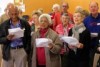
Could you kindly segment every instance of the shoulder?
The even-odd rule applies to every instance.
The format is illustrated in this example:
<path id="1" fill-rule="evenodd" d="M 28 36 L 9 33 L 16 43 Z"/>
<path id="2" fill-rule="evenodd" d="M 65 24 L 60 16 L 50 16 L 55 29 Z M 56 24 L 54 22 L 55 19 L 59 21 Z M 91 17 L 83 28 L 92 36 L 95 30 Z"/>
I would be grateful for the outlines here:
<path id="1" fill-rule="evenodd" d="M 86 29 L 81 33 L 85 35 L 90 35 L 90 31 L 87 29 Z"/>
<path id="2" fill-rule="evenodd" d="M 56 26 L 57 29 L 62 27 L 62 24 L 60 24 Z"/>
<path id="3" fill-rule="evenodd" d="M 57 32 L 53 31 L 55 30 L 50 29 L 49 28 L 48 33 L 47 35 L 51 38 L 57 38 L 59 35 L 58 36 Z"/>
<path id="4" fill-rule="evenodd" d="M 67 25 L 71 28 L 75 25 L 71 23 L 70 23 Z"/>
<path id="5" fill-rule="evenodd" d="M 6 26 L 4 25 L 8 26 L 6 25 L 10 24 L 10 19 L 7 20 L 0 24 L 2 26 Z"/>
<path id="6" fill-rule="evenodd" d="M 21 23 L 27 24 L 28 22 L 22 19 L 19 19 Z"/>
<path id="7" fill-rule="evenodd" d="M 29 23 L 26 21 L 22 19 L 19 19 L 21 23 L 22 24 L 28 27 L 30 27 Z"/>
<path id="8" fill-rule="evenodd" d="M 57 35 L 57 33 L 55 31 L 50 28 L 49 27 L 48 33 L 52 34 Z"/>
<path id="9" fill-rule="evenodd" d="M 90 17 L 91 19 L 91 16 L 87 16 L 84 20 L 84 21 L 88 21 L 89 19 Z"/>
<path id="10" fill-rule="evenodd" d="M 91 20 L 91 16 L 87 16 L 83 21 L 83 22 L 86 26 L 87 23 L 88 25 Z"/>

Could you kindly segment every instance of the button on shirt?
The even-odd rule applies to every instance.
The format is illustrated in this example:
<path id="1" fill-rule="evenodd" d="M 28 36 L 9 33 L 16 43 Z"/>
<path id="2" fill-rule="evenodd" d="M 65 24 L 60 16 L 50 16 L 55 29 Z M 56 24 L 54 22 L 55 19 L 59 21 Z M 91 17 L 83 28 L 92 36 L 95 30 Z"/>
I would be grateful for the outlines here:
<path id="1" fill-rule="evenodd" d="M 12 47 L 22 46 L 23 45 L 22 38 L 18 38 L 13 40 L 12 41 L 10 45 Z M 21 29 L 21 23 L 19 22 L 15 25 L 12 24 L 12 22 L 10 22 L 10 27 L 11 29 L 15 28 L 19 28 L 20 27 Z"/>

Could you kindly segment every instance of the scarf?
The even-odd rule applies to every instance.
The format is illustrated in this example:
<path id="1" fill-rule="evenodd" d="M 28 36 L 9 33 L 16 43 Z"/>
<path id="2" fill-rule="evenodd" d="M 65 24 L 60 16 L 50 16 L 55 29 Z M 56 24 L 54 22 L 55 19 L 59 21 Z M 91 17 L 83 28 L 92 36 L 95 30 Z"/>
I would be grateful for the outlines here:
<path id="1" fill-rule="evenodd" d="M 42 29 L 41 27 L 39 33 L 40 31 L 40 38 L 44 38 L 46 33 L 48 30 L 48 28 Z"/>
<path id="2" fill-rule="evenodd" d="M 81 24 L 77 25 L 75 25 L 72 29 L 73 37 L 75 37 L 78 41 L 79 39 L 79 34 L 83 32 L 86 28 L 82 22 Z"/>

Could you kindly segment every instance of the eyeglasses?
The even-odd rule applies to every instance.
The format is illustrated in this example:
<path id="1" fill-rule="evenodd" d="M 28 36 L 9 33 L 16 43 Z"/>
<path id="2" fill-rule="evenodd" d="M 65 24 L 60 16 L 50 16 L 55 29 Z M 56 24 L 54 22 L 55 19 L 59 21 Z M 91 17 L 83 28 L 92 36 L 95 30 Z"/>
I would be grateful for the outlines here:
<path id="1" fill-rule="evenodd" d="M 66 5 L 62 5 L 62 7 L 68 7 Z"/>

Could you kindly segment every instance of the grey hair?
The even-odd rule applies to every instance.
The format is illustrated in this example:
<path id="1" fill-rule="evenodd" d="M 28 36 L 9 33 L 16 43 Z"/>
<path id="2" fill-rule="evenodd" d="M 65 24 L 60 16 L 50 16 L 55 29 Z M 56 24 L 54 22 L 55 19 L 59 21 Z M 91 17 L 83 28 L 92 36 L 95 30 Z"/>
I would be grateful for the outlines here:
<path id="1" fill-rule="evenodd" d="M 42 14 L 41 16 L 40 14 L 39 21 L 40 24 L 41 18 L 45 17 L 46 19 L 47 17 L 47 19 L 50 25 L 51 24 L 52 24 L 51 16 L 48 14 Z"/>

